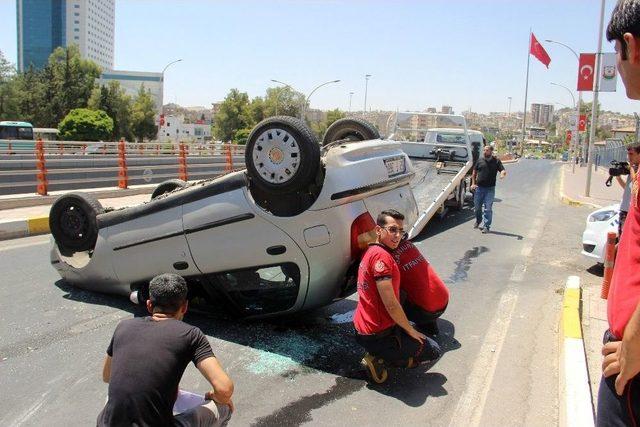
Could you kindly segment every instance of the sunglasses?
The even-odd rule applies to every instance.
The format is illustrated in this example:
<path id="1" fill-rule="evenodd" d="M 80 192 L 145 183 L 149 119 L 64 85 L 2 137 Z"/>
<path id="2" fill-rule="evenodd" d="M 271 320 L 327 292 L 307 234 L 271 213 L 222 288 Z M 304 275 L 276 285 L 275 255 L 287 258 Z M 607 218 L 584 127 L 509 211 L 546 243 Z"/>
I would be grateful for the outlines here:
<path id="1" fill-rule="evenodd" d="M 405 232 L 405 230 L 396 226 L 391 226 L 387 227 L 382 227 L 390 233 L 393 234 L 404 234 Z"/>

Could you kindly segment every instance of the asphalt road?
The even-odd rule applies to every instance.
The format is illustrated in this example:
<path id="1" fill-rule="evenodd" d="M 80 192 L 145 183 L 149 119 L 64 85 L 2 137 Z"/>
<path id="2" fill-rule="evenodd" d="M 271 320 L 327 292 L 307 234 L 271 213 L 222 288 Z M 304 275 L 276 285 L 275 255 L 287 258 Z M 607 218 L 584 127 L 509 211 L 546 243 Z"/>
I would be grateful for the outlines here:
<path id="1" fill-rule="evenodd" d="M 450 287 L 451 302 L 441 321 L 439 342 L 447 353 L 432 366 L 391 372 L 392 379 L 382 386 L 368 386 L 357 369 L 362 352 L 353 341 L 350 315 L 356 304 L 354 296 L 324 309 L 293 318 L 258 322 L 242 322 L 217 314 L 192 311 L 185 320 L 202 328 L 217 355 L 236 383 L 236 410 L 231 426 L 312 425 L 343 426 L 366 425 L 555 425 L 558 420 L 558 323 L 562 289 L 568 274 L 583 274 L 590 263 L 580 257 L 580 239 L 588 209 L 562 205 L 558 200 L 559 165 L 550 161 L 524 160 L 507 166 L 508 178 L 498 183 L 492 234 L 484 235 L 473 229 L 473 213 L 471 207 L 434 220 L 415 241 Z M 62 282 L 48 262 L 49 235 L 0 242 L 0 396 L 0 425 L 66 426 L 92 425 L 105 402 L 107 387 L 100 379 L 102 361 L 113 330 L 119 320 L 141 312 L 127 300 L 78 290 Z M 180 387 L 202 393 L 209 388 L 193 366 L 188 367 Z"/>

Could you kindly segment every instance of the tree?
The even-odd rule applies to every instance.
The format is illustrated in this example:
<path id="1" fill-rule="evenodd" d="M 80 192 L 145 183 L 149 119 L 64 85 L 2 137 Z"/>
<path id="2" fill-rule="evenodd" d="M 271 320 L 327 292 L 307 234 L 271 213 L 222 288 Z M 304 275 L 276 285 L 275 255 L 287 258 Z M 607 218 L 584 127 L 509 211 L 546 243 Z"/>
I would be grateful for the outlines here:
<path id="1" fill-rule="evenodd" d="M 295 91 L 289 87 L 277 87 L 275 88 L 267 88 L 265 98 L 265 117 L 268 117 L 276 115 L 282 115 L 296 117 L 300 117 L 300 107 L 306 102 L 305 97 L 302 93 Z"/>
<path id="2" fill-rule="evenodd" d="M 336 121 L 345 117 L 347 114 L 338 109 L 336 109 L 327 111 L 325 119 L 318 122 L 310 122 L 309 124 L 312 130 L 319 138 L 323 137 L 328 127 Z"/>
<path id="3" fill-rule="evenodd" d="M 233 139 L 233 142 L 240 145 L 246 145 L 246 143 L 250 134 L 252 129 L 250 128 L 243 128 L 245 129 L 240 129 L 236 131 Z"/>
<path id="4" fill-rule="evenodd" d="M 88 101 L 88 108 L 95 110 L 103 110 L 111 117 L 114 122 L 114 129 L 112 139 L 117 140 L 124 138 L 127 140 L 133 140 L 132 123 L 132 99 L 123 89 L 118 81 L 112 81 L 106 86 L 95 86 Z"/>
<path id="5" fill-rule="evenodd" d="M 81 108 L 71 110 L 67 116 L 63 118 L 58 127 L 59 135 L 63 140 L 82 141 L 93 141 L 108 140 L 113 131 L 113 120 L 104 111 Z"/>
<path id="6" fill-rule="evenodd" d="M 9 62 L 5 57 L 2 51 L 0 49 L 0 120 L 4 120 L 11 119 L 15 120 L 19 119 L 18 114 L 18 110 L 16 84 L 16 71 L 14 65 Z"/>
<path id="7" fill-rule="evenodd" d="M 57 47 L 50 56 L 47 64 L 43 70 L 42 75 L 46 86 L 44 103 L 50 106 L 50 115 L 46 123 L 38 123 L 42 126 L 49 127 L 54 126 L 73 109 L 86 107 L 94 86 L 95 79 L 100 77 L 101 69 L 94 61 L 82 59 L 77 45 L 73 44 L 67 48 Z"/>
<path id="8" fill-rule="evenodd" d="M 149 92 L 142 84 L 135 99 L 132 110 L 132 129 L 133 133 L 140 143 L 145 139 L 143 138 L 153 139 L 157 136 L 158 128 L 155 123 L 155 119 L 156 113 L 155 104 Z"/>
<path id="9" fill-rule="evenodd" d="M 230 91 L 221 104 L 219 109 L 214 118 L 213 133 L 216 138 L 223 141 L 228 141 L 232 140 L 239 129 L 248 128 L 253 124 L 249 107 L 249 99 L 247 93 L 241 92 L 235 88 Z"/>

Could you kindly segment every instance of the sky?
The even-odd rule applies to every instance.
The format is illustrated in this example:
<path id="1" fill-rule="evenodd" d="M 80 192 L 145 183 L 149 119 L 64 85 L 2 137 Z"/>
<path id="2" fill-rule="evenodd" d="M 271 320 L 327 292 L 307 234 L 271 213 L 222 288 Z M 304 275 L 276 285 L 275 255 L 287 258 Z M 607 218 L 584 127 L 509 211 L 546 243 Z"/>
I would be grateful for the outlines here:
<path id="1" fill-rule="evenodd" d="M 552 82 L 569 87 L 576 98 L 577 60 L 571 51 L 560 45 L 543 41 L 548 38 L 564 43 L 579 53 L 597 51 L 601 0 L 395 0 L 237 0 L 233 1 L 189 0 L 116 0 L 115 70 L 160 72 L 172 60 L 183 59 L 166 70 L 164 102 L 175 102 L 184 106 L 206 106 L 222 101 L 232 87 L 248 93 L 250 97 L 264 96 L 267 87 L 277 86 L 271 79 L 280 80 L 307 95 L 318 85 L 331 80 L 342 80 L 319 88 L 310 99 L 311 108 L 348 110 L 352 91 L 352 111 L 364 109 L 365 75 L 370 74 L 367 95 L 368 110 L 418 110 L 450 104 L 456 113 L 468 110 L 483 113 L 508 110 L 511 96 L 510 112 L 523 111 L 530 28 L 552 58 L 549 69 L 532 56 L 530 61 L 528 102 L 551 103 L 557 108 L 574 105 L 570 93 Z M 5 17 L 0 28 L 0 49 L 11 62 L 17 63 L 15 0 L 0 0 L 0 16 Z M 622 83 L 619 78 L 617 92 L 598 94 L 603 109 L 625 113 L 640 111 L 640 103 L 626 99 Z M 605 28 L 616 1 L 605 0 Z M 613 45 L 603 38 L 603 52 L 613 52 Z M 585 92 L 582 99 L 590 101 L 593 94 Z"/>

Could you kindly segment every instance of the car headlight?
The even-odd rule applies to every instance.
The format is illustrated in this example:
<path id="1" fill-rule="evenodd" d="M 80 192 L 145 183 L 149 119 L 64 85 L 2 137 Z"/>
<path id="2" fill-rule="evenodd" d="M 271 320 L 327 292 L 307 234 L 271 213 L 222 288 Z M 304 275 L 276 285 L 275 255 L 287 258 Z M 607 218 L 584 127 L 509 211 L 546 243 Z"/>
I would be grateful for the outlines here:
<path id="1" fill-rule="evenodd" d="M 613 210 L 606 210 L 608 211 L 603 211 L 594 213 L 589 216 L 588 219 L 589 222 L 593 222 L 606 221 L 610 219 L 617 214 L 617 212 Z"/>

